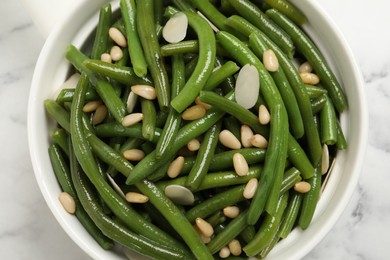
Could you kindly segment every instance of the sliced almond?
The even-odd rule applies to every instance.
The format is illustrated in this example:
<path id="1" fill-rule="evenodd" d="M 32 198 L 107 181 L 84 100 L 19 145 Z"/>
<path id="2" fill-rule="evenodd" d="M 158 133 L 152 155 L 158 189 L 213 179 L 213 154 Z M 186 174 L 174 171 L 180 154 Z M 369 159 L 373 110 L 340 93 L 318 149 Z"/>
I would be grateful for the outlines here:
<path id="1" fill-rule="evenodd" d="M 325 143 L 323 146 L 322 152 L 322 156 L 321 173 L 323 174 L 327 173 L 327 172 L 329 168 L 329 150 L 327 145 Z"/>
<path id="2" fill-rule="evenodd" d="M 238 75 L 235 86 L 235 98 L 237 103 L 247 109 L 252 108 L 256 103 L 259 95 L 260 83 L 259 77 L 259 73 L 256 67 L 247 63 L 246 65 L 241 68 Z"/>
<path id="3" fill-rule="evenodd" d="M 123 198 L 125 199 L 125 195 L 121 188 L 119 186 L 111 176 L 107 172 L 107 178 L 109 181 L 114 190 Z"/>
<path id="4" fill-rule="evenodd" d="M 176 43 L 182 41 L 186 36 L 188 25 L 188 19 L 186 15 L 182 12 L 179 12 L 170 18 L 167 22 L 163 28 L 162 35 L 165 40 L 170 43 Z"/>
<path id="5" fill-rule="evenodd" d="M 132 91 L 131 90 L 128 96 L 126 104 L 127 106 L 127 111 L 128 113 L 132 113 L 137 103 L 138 97 L 138 95 L 137 95 Z"/>
<path id="6" fill-rule="evenodd" d="M 218 32 L 219 30 L 204 14 L 199 11 L 197 11 L 197 14 L 205 20 L 210 26 L 214 32 Z"/>
<path id="7" fill-rule="evenodd" d="M 175 203 L 179 205 L 191 205 L 195 202 L 195 198 L 193 194 L 189 189 L 185 187 L 180 185 L 173 184 L 167 186 L 164 191 L 166 196 L 172 200 Z"/>

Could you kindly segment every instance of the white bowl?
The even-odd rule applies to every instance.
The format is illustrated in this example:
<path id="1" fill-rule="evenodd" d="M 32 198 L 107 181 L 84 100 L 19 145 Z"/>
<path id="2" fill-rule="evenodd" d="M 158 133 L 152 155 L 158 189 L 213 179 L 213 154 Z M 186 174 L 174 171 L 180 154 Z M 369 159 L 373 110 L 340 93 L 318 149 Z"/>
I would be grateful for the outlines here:
<path id="1" fill-rule="evenodd" d="M 342 114 L 340 121 L 349 145 L 347 149 L 338 153 L 334 168 L 325 190 L 321 196 L 315 215 L 309 228 L 303 232 L 297 228 L 290 234 L 288 238 L 279 242 L 269 255 L 269 259 L 298 259 L 304 256 L 317 245 L 322 238 L 329 232 L 341 214 L 348 202 L 357 184 L 364 156 L 367 137 L 368 120 L 364 95 L 363 81 L 350 49 L 337 27 L 324 12 L 316 1 L 303 0 L 292 1 L 307 15 L 309 21 L 305 28 L 327 58 L 346 92 L 349 102 L 349 109 Z M 53 98 L 58 88 L 68 76 L 69 65 L 64 56 L 66 46 L 71 42 L 77 47 L 82 46 L 85 41 L 92 33 L 98 21 L 98 14 L 101 1 L 75 1 L 65 19 L 52 30 L 43 48 L 36 65 L 31 88 L 28 109 L 28 135 L 31 158 L 37 181 L 47 203 L 56 218 L 68 235 L 89 255 L 95 259 L 124 259 L 125 257 L 117 252 L 103 250 L 87 233 L 75 217 L 70 215 L 64 211 L 58 200 L 58 196 L 61 191 L 53 172 L 47 150 L 49 143 L 49 131 L 54 125 L 45 112 L 43 102 L 46 98 Z M 113 10 L 117 9 L 119 5 L 118 1 L 113 1 Z"/>

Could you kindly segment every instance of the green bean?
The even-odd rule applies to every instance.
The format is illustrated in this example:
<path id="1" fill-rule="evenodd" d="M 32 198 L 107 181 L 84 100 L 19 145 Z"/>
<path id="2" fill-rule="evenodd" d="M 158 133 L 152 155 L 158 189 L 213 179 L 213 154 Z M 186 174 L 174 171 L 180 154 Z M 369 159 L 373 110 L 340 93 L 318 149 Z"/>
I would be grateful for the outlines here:
<path id="1" fill-rule="evenodd" d="M 223 124 L 224 128 L 228 130 L 239 140 L 241 140 L 241 125 L 237 119 L 238 118 L 236 118 L 232 116 L 228 116 L 230 117 L 225 117 L 223 120 Z"/>
<path id="2" fill-rule="evenodd" d="M 159 242 L 154 241 L 132 232 L 125 227 L 121 222 L 106 215 L 100 205 L 96 202 L 96 198 L 86 177 L 80 170 L 74 170 L 72 173 L 72 179 L 83 206 L 96 224 L 106 235 L 124 246 L 141 254 L 147 256 L 160 259 L 186 259 L 190 256 L 185 251 L 179 252 L 174 249 Z"/>
<path id="3" fill-rule="evenodd" d="M 288 145 L 285 139 L 288 138 L 288 124 L 287 113 L 281 97 L 273 80 L 262 64 L 249 48 L 234 36 L 226 32 L 221 31 L 217 33 L 217 38 L 222 46 L 241 64 L 244 65 L 249 63 L 255 66 L 259 72 L 260 78 L 261 91 L 270 110 L 272 121 L 270 129 L 269 142 L 266 154 L 263 173 L 260 178 L 261 186 L 256 193 L 249 208 L 248 220 L 248 224 L 252 224 L 256 223 L 264 209 L 272 183 L 273 176 L 275 173 L 276 165 L 283 156 Z M 282 170 L 280 167 L 278 170 Z"/>
<path id="4" fill-rule="evenodd" d="M 295 47 L 289 35 L 278 27 L 274 22 L 255 5 L 248 0 L 239 0 L 235 1 L 230 1 L 230 3 L 237 11 L 242 17 L 246 19 L 257 27 L 263 32 L 284 51 L 289 58 L 293 57 L 295 51 Z"/>
<path id="5" fill-rule="evenodd" d="M 192 58 L 192 59 L 187 62 L 186 61 L 185 70 L 185 77 L 187 81 L 190 78 L 196 67 L 199 59 L 198 55 L 197 55 Z"/>
<path id="6" fill-rule="evenodd" d="M 70 131 L 70 117 L 69 112 L 65 110 L 65 108 L 55 101 L 54 101 L 50 99 L 45 99 L 44 104 L 46 110 L 55 120 L 60 126 L 68 132 Z"/>
<path id="7" fill-rule="evenodd" d="M 227 244 L 241 233 L 248 225 L 246 222 L 247 214 L 248 216 L 248 211 L 245 211 L 241 213 L 235 218 L 226 226 L 224 230 L 223 230 L 214 237 L 207 246 L 211 253 L 213 254 L 217 253 L 220 249 L 227 245 Z"/>
<path id="8" fill-rule="evenodd" d="M 248 164 L 252 164 L 264 161 L 266 151 L 265 149 L 257 148 L 244 148 L 237 150 L 231 150 L 224 152 L 216 154 L 212 158 L 209 167 L 209 171 L 217 171 L 227 169 L 233 167 L 232 159 L 234 154 L 238 152 L 243 155 L 246 160 Z M 181 172 L 183 174 L 189 173 L 195 162 L 195 157 L 186 157 L 184 165 Z"/>
<path id="9" fill-rule="evenodd" d="M 157 94 L 157 99 L 161 110 L 167 109 L 169 105 L 170 95 L 170 90 L 169 81 L 163 58 L 160 51 L 160 47 L 156 33 L 154 15 L 154 0 L 137 0 L 137 14 L 143 14 L 141 15 L 136 15 L 138 33 L 142 46 L 150 74 L 151 74 Z"/>
<path id="10" fill-rule="evenodd" d="M 320 195 L 321 185 L 321 167 L 319 166 L 315 168 L 315 172 L 313 177 L 307 180 L 311 186 L 311 187 L 310 191 L 304 194 L 299 218 L 298 221 L 298 225 L 304 230 L 308 227 L 313 217 L 318 200 Z"/>
<path id="11" fill-rule="evenodd" d="M 199 59 L 195 68 L 194 72 L 193 72 L 183 88 L 180 92 L 171 102 L 172 107 L 180 113 L 192 103 L 198 95 L 201 89 L 203 88 L 212 72 L 214 65 L 216 53 L 216 48 L 215 37 L 213 32 L 209 25 L 204 19 L 197 15 L 191 12 L 187 11 L 185 13 L 188 19 L 189 25 L 194 29 L 198 36 L 199 46 Z"/>
<path id="12" fill-rule="evenodd" d="M 301 172 L 294 167 L 292 167 L 286 171 L 285 172 L 284 174 L 280 192 L 280 194 L 282 194 L 286 192 L 294 186 L 294 184 L 302 180 L 301 173 Z"/>
<path id="13" fill-rule="evenodd" d="M 141 145 L 141 149 L 143 150 L 145 154 L 149 154 L 150 153 L 155 149 L 155 145 L 152 143 L 147 141 L 145 142 Z"/>
<path id="14" fill-rule="evenodd" d="M 185 0 L 173 0 L 174 5 L 178 7 L 181 11 L 188 11 L 195 12 L 195 9 L 194 8 L 189 1 Z"/>
<path id="15" fill-rule="evenodd" d="M 127 178 L 126 183 L 129 185 L 143 179 L 152 173 L 157 169 L 168 162 L 169 159 L 178 151 L 191 140 L 207 131 L 210 127 L 223 117 L 224 113 L 213 109 L 210 109 L 205 116 L 199 119 L 192 121 L 181 128 L 178 133 L 175 139 L 174 145 L 168 150 L 164 158 L 157 159 L 155 151 L 146 156 L 143 160 L 139 162 L 133 170 L 132 174 Z"/>
<path id="16" fill-rule="evenodd" d="M 228 61 L 216 69 L 212 72 L 203 89 L 208 91 L 212 90 L 220 84 L 229 77 L 236 73 L 240 68 L 235 62 L 231 61 Z"/>
<path id="17" fill-rule="evenodd" d="M 244 241 L 246 242 L 244 243 L 249 243 L 254 237 L 256 233 L 256 231 L 255 226 L 251 225 L 249 225 L 239 234 L 239 238 Z"/>
<path id="18" fill-rule="evenodd" d="M 214 259 L 210 253 L 191 224 L 186 218 L 180 210 L 174 205 L 172 201 L 165 196 L 154 184 L 146 180 L 144 180 L 136 184 L 137 188 L 144 194 L 149 197 L 150 202 L 152 203 L 167 220 L 170 224 L 182 238 L 186 243 L 191 250 L 195 257 L 199 259 Z"/>
<path id="19" fill-rule="evenodd" d="M 262 249 L 264 249 L 274 236 L 276 233 L 280 224 L 282 217 L 288 202 L 288 193 L 283 193 L 279 198 L 276 211 L 274 215 L 267 214 L 264 219 L 259 228 L 253 240 L 245 246 L 244 245 L 243 250 L 247 256 L 254 256 L 258 254 Z"/>
<path id="20" fill-rule="evenodd" d="M 311 178 L 314 174 L 314 169 L 310 161 L 307 157 L 304 150 L 303 149 L 296 140 L 297 139 L 293 138 L 290 134 L 289 138 L 288 155 L 288 157 L 289 161 L 300 171 L 304 179 L 306 179 Z"/>
<path id="21" fill-rule="evenodd" d="M 345 138 L 344 134 L 340 125 L 340 123 L 337 119 L 336 123 L 337 131 L 337 140 L 336 145 L 338 150 L 343 150 L 347 148 L 347 142 Z"/>
<path id="22" fill-rule="evenodd" d="M 98 74 L 102 76 L 108 77 L 123 84 L 128 85 L 134 85 L 141 84 L 152 85 L 152 81 L 148 76 L 140 77 L 137 76 L 132 68 L 123 65 L 107 63 L 99 60 L 88 59 L 83 62 L 85 67 Z"/>
<path id="23" fill-rule="evenodd" d="M 326 94 L 325 94 L 321 96 L 311 100 L 311 104 L 313 116 L 314 115 L 317 113 L 321 112 L 326 103 L 328 98 Z"/>
<path id="24" fill-rule="evenodd" d="M 262 173 L 262 166 L 256 165 L 249 168 L 248 174 L 245 176 L 238 176 L 235 171 L 227 171 L 211 173 L 208 173 L 199 187 L 197 191 L 205 190 L 215 188 L 225 187 L 234 185 L 245 184 L 252 178 L 259 178 Z M 181 177 L 166 181 L 161 181 L 156 184 L 159 188 L 163 190 L 167 185 L 175 184 L 184 186 L 186 181 L 186 176 Z"/>
<path id="25" fill-rule="evenodd" d="M 195 53 L 199 51 L 199 42 L 196 40 L 185 40 L 187 41 L 183 41 L 176 43 L 171 43 L 161 46 L 161 54 L 164 56 L 171 56 L 175 54 Z"/>
<path id="26" fill-rule="evenodd" d="M 297 218 L 298 218 L 299 211 L 301 206 L 303 195 L 300 193 L 292 191 L 292 193 L 290 196 L 289 202 L 286 209 L 284 214 L 282 223 L 281 225 L 279 234 L 280 238 L 286 238 L 289 234 L 294 226 Z"/>
<path id="27" fill-rule="evenodd" d="M 326 101 L 320 113 L 320 118 L 321 124 L 320 122 L 321 130 L 321 142 L 326 144 L 328 145 L 332 145 L 336 143 L 337 141 L 338 136 L 337 129 L 337 119 L 335 110 L 332 102 L 328 96 L 326 96 Z"/>
<path id="28" fill-rule="evenodd" d="M 56 102 L 63 103 L 68 102 L 72 102 L 75 90 L 72 88 L 65 88 L 61 90 L 56 99 Z M 89 88 L 86 93 L 85 98 L 86 101 L 91 101 L 100 99 L 99 95 L 96 92 L 93 88 Z"/>
<path id="29" fill-rule="evenodd" d="M 270 6 L 270 7 L 274 8 L 279 11 L 285 15 L 295 23 L 298 25 L 302 25 L 307 22 L 307 20 L 306 16 L 289 1 L 285 0 L 265 0 L 264 2 Z"/>
<path id="30" fill-rule="evenodd" d="M 263 41 L 267 43 L 270 48 L 274 51 L 278 59 L 279 63 L 282 67 L 285 73 L 296 96 L 304 124 L 305 138 L 308 144 L 308 148 L 312 163 L 315 164 L 319 162 L 321 158 L 322 154 L 322 149 L 318 132 L 316 128 L 314 123 L 310 100 L 302 81 L 302 80 L 297 70 L 290 60 L 275 44 L 262 34 L 255 32 L 250 35 L 250 43 L 257 41 Z"/>
<path id="31" fill-rule="evenodd" d="M 225 22 L 226 18 L 217 8 L 217 7 L 213 5 L 210 1 L 194 0 L 190 1 L 195 5 L 197 9 L 199 9 L 202 14 L 206 16 L 208 20 L 209 20 L 220 30 L 226 30 Z"/>
<path id="32" fill-rule="evenodd" d="M 239 120 L 242 124 L 246 124 L 250 126 L 255 132 L 267 136 L 267 129 L 259 123 L 258 117 L 249 110 L 243 107 L 237 103 L 210 91 L 201 91 L 199 95 L 201 101 L 211 105 L 215 108 L 222 110 L 230 114 Z"/>
<path id="33" fill-rule="evenodd" d="M 123 125 L 116 122 L 114 123 L 107 123 L 101 124 L 95 127 L 95 129 L 97 136 L 102 137 L 113 137 L 118 136 L 127 137 L 131 137 L 144 139 L 143 135 L 142 134 L 142 124 L 139 123 L 128 127 L 121 126 Z M 161 134 L 161 129 L 155 127 L 155 131 L 153 135 L 154 137 L 152 141 L 153 143 L 157 143 L 158 140 Z"/>
<path id="34" fill-rule="evenodd" d="M 305 87 L 308 95 L 310 99 L 316 98 L 322 96 L 323 94 L 327 94 L 327 90 L 322 87 L 318 85 L 309 85 L 305 84 Z"/>
<path id="35" fill-rule="evenodd" d="M 279 235 L 280 231 L 280 225 L 279 225 L 276 232 L 275 233 L 268 244 L 262 249 L 256 257 L 260 259 L 264 259 L 269 253 L 273 248 L 279 240 L 280 239 Z"/>
<path id="36" fill-rule="evenodd" d="M 172 243 L 176 243 L 173 239 L 153 225 L 144 221 L 141 216 L 124 201 L 103 178 L 99 173 L 99 170 L 85 134 L 82 119 L 82 108 L 84 104 L 84 97 L 88 83 L 88 76 L 83 72 L 76 88 L 74 100 L 72 103 L 70 127 L 71 138 L 75 155 L 83 170 L 106 203 L 117 217 L 135 231 L 143 234 L 148 237 L 157 239 L 168 246 Z"/>
<path id="37" fill-rule="evenodd" d="M 302 30 L 286 17 L 282 14 L 276 10 L 272 9 L 266 12 L 266 14 L 290 35 L 297 48 L 303 54 L 313 67 L 327 91 L 333 102 L 336 109 L 340 113 L 347 108 L 348 104 L 345 94 L 332 70 L 330 68 L 322 54 L 305 32 Z"/>
<path id="38" fill-rule="evenodd" d="M 128 42 L 128 48 L 131 61 L 133 65 L 135 74 L 139 77 L 143 77 L 147 75 L 147 69 L 148 71 L 146 59 L 144 55 L 144 51 L 141 44 L 142 40 L 140 40 L 141 36 L 137 30 L 138 17 L 144 15 L 138 15 L 141 13 L 136 10 L 136 5 L 134 0 L 121 0 L 120 2 L 121 12 L 126 31 L 125 35 L 127 36 Z"/>
<path id="39" fill-rule="evenodd" d="M 290 84 L 285 75 L 283 68 L 280 67 L 276 72 L 270 72 L 281 95 L 286 108 L 289 119 L 289 124 L 292 134 L 296 138 L 301 138 L 304 134 L 304 127 L 302 118 L 301 113 L 299 109 L 298 103 Z M 256 55 L 261 59 L 262 59 L 264 52 L 270 48 L 262 41 L 253 41 L 251 46 Z M 234 21 L 236 17 L 229 17 L 230 21 Z"/>
<path id="40" fill-rule="evenodd" d="M 142 134 L 145 140 L 152 141 L 154 140 L 155 127 L 156 121 L 156 110 L 153 101 L 142 98 L 140 98 L 141 105 L 143 117 L 142 124 Z"/>
<path id="41" fill-rule="evenodd" d="M 88 58 L 83 54 L 73 45 L 69 45 L 65 53 L 66 57 L 78 70 L 87 74 L 90 81 L 108 109 L 114 118 L 119 122 L 121 122 L 126 112 L 126 108 L 121 100 L 110 83 L 106 79 L 96 77 L 91 70 L 87 69 L 85 65 L 84 66 L 84 62 Z"/>
<path id="42" fill-rule="evenodd" d="M 65 154 L 65 155 L 69 157 L 69 152 L 68 137 L 68 132 L 62 128 L 55 128 L 50 131 L 50 137 L 54 142 L 56 144 L 60 147 Z"/>
<path id="43" fill-rule="evenodd" d="M 244 200 L 243 193 L 244 185 L 241 185 L 230 188 L 223 192 L 221 192 L 208 199 L 197 205 L 188 210 L 185 214 L 187 218 L 191 223 L 194 222 L 197 217 L 205 218 L 209 216 L 213 213 L 222 209 L 228 206 L 233 205 L 239 202 Z"/>
<path id="44" fill-rule="evenodd" d="M 209 129 L 205 134 L 199 149 L 196 160 L 186 180 L 185 186 L 192 190 L 197 190 L 208 171 L 210 163 L 215 151 L 215 149 L 218 143 L 218 136 L 220 132 L 221 128 L 221 124 L 222 123 L 218 122 Z"/>
<path id="45" fill-rule="evenodd" d="M 181 123 L 181 117 L 179 113 L 174 109 L 170 106 L 168 117 L 156 146 L 156 157 L 159 158 L 163 156 L 166 150 L 170 148 L 175 140 L 174 137 L 179 130 Z M 172 89 L 171 94 L 171 98 L 174 98 L 181 90 L 185 83 L 185 70 L 183 57 L 180 55 L 172 55 L 172 83 L 171 85 Z"/>
<path id="46" fill-rule="evenodd" d="M 73 183 L 69 166 L 62 154 L 58 146 L 54 144 L 49 146 L 49 155 L 53 168 L 54 172 L 62 190 L 72 196 L 75 200 L 76 204 L 76 208 L 75 215 L 80 222 L 87 231 L 96 241 L 103 249 L 107 250 L 112 248 L 113 244 L 112 240 L 107 237 L 97 228 L 95 224 L 88 215 L 85 211 L 80 202 L 78 198 L 75 190 L 73 186 Z"/>
<path id="47" fill-rule="evenodd" d="M 109 42 L 108 32 L 110 27 L 112 16 L 111 4 L 109 3 L 105 3 L 100 7 L 99 18 L 92 50 L 91 51 L 91 58 L 96 59 L 100 59 L 101 55 L 107 51 L 108 49 L 108 40 Z"/>

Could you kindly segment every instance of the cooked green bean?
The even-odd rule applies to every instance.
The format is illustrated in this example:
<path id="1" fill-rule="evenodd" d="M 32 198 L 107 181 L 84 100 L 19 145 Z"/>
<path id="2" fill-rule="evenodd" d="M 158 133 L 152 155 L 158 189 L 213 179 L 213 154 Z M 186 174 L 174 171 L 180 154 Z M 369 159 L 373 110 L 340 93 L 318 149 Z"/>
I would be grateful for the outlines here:
<path id="1" fill-rule="evenodd" d="M 332 102 L 328 96 L 326 96 L 326 101 L 320 113 L 321 129 L 321 139 L 322 143 L 324 143 L 328 145 L 332 145 L 336 143 L 338 138 L 337 127 L 337 119 L 335 110 Z"/>
<path id="2" fill-rule="evenodd" d="M 69 157 L 69 151 L 68 138 L 69 136 L 67 131 L 62 128 L 55 128 L 50 131 L 50 137 L 60 148 L 61 146 L 62 151 Z"/>
<path id="3" fill-rule="evenodd" d="M 160 51 L 160 47 L 156 33 L 154 13 L 154 0 L 140 0 L 136 1 L 137 13 L 143 15 L 136 15 L 137 29 L 144 53 L 146 61 L 156 89 L 158 102 L 161 110 L 165 110 L 168 108 L 170 100 L 170 88 L 168 76 L 164 61 Z"/>
<path id="4" fill-rule="evenodd" d="M 83 62 L 85 67 L 98 74 L 102 76 L 108 77 L 121 83 L 127 85 L 133 85 L 142 84 L 151 85 L 152 83 L 151 79 L 147 76 L 141 78 L 137 76 L 134 72 L 133 68 L 122 65 L 109 63 L 98 60 L 88 59 Z"/>
<path id="5" fill-rule="evenodd" d="M 73 100 L 74 92 L 75 90 L 72 88 L 66 88 L 61 90 L 56 99 L 56 102 L 63 103 L 67 102 L 71 102 Z M 93 88 L 89 88 L 86 93 L 85 98 L 86 102 L 87 101 L 97 100 L 101 98 L 99 96 Z"/>
<path id="6" fill-rule="evenodd" d="M 181 117 L 179 113 L 174 109 L 170 106 L 168 117 L 165 123 L 160 137 L 157 143 L 156 148 L 156 157 L 158 158 L 162 157 L 167 149 L 170 149 L 174 141 L 174 137 L 179 130 L 181 123 Z M 185 83 L 185 67 L 183 57 L 180 55 L 172 55 L 172 80 L 171 89 L 172 87 L 171 95 L 171 99 L 177 96 L 180 91 Z"/>
<path id="7" fill-rule="evenodd" d="M 108 32 L 111 25 L 112 14 L 111 5 L 110 3 L 106 3 L 101 6 L 99 14 L 99 19 L 96 31 L 96 33 L 93 46 L 91 52 L 91 58 L 96 59 L 100 59 L 102 54 L 108 51 L 108 40 L 109 42 Z"/>
<path id="8" fill-rule="evenodd" d="M 213 213 L 222 209 L 228 206 L 236 204 L 244 199 L 243 195 L 244 185 L 241 185 L 228 189 L 225 191 L 221 192 L 188 210 L 185 215 L 190 222 L 194 222 L 197 217 L 205 218 L 209 216 Z"/>
<path id="9" fill-rule="evenodd" d="M 180 113 L 190 105 L 195 99 L 198 95 L 201 89 L 203 88 L 212 72 L 214 65 L 216 53 L 216 48 L 215 37 L 213 32 L 208 23 L 202 18 L 192 12 L 186 11 L 185 14 L 187 16 L 189 25 L 194 29 L 197 34 L 198 38 L 199 46 L 199 57 L 194 71 L 179 94 L 171 101 L 171 106 L 175 109 Z"/>
<path id="10" fill-rule="evenodd" d="M 54 101 L 50 99 L 45 99 L 44 104 L 46 110 L 55 120 L 60 126 L 68 132 L 70 132 L 70 116 L 68 111 L 62 106 L 55 101 Z"/>
<path id="11" fill-rule="evenodd" d="M 308 95 L 310 99 L 316 98 L 322 96 L 323 94 L 327 94 L 327 90 L 322 87 L 321 87 L 318 85 L 309 85 L 305 84 L 305 87 Z"/>
<path id="12" fill-rule="evenodd" d="M 231 61 L 227 61 L 222 65 L 217 68 L 212 72 L 203 89 L 206 90 L 212 90 L 220 84 L 229 77 L 236 73 L 240 68 L 235 62 Z"/>
<path id="13" fill-rule="evenodd" d="M 128 41 L 128 48 L 131 61 L 133 65 L 135 74 L 139 77 L 143 77 L 146 76 L 148 68 L 147 67 L 146 59 L 144 55 L 144 51 L 141 45 L 142 39 L 140 40 L 141 36 L 139 34 L 137 29 L 138 17 L 143 15 L 139 15 L 141 12 L 136 11 L 136 5 L 135 0 L 121 0 L 120 2 L 121 12 L 125 28 Z"/>
<path id="14" fill-rule="evenodd" d="M 235 1 L 230 1 L 230 3 L 233 7 L 242 17 L 246 19 L 257 27 L 263 32 L 284 51 L 289 58 L 293 57 L 295 51 L 295 47 L 289 35 L 278 27 L 274 22 L 255 5 L 248 0 L 239 0 Z"/>
<path id="15" fill-rule="evenodd" d="M 286 210 L 284 214 L 282 223 L 280 228 L 280 232 L 279 234 L 280 238 L 286 238 L 291 231 L 295 224 L 298 217 L 299 211 L 301 206 L 303 195 L 300 193 L 293 191 L 292 191 Z"/>
<path id="16" fill-rule="evenodd" d="M 332 100 L 338 112 L 342 112 L 347 108 L 348 104 L 345 94 L 332 70 L 330 68 L 321 52 L 319 50 L 305 32 L 297 26 L 285 16 L 276 10 L 270 9 L 265 13 L 283 29 L 288 32 L 297 48 L 307 59 L 313 67 L 316 72 L 320 78 L 321 82 L 328 91 L 328 93 Z"/>
<path id="17" fill-rule="evenodd" d="M 186 181 L 185 186 L 192 190 L 197 190 L 203 180 L 209 169 L 209 165 L 211 161 L 215 151 L 215 149 L 218 143 L 218 136 L 220 132 L 221 128 L 221 124 L 222 123 L 218 122 L 209 129 L 205 134 L 199 149 L 198 152 L 197 157 L 193 166 L 190 172 L 187 177 Z"/>
<path id="18" fill-rule="evenodd" d="M 298 25 L 303 25 L 307 20 L 306 16 L 289 1 L 285 0 L 265 0 L 264 2 L 270 6 L 270 7 L 274 8 L 282 13 L 288 17 L 295 23 Z"/>
<path id="19" fill-rule="evenodd" d="M 311 102 L 312 111 L 313 115 L 322 111 L 322 110 L 326 103 L 328 98 L 326 94 L 322 95 L 322 96 L 312 99 Z"/>
<path id="20" fill-rule="evenodd" d="M 156 126 L 156 110 L 153 101 L 142 98 L 140 98 L 140 102 L 141 104 L 143 117 L 142 124 L 142 134 L 145 139 L 149 141 L 153 141 L 154 139 L 154 135 Z"/>
<path id="21" fill-rule="evenodd" d="M 199 9 L 202 14 L 207 17 L 207 19 L 211 21 L 212 24 L 216 26 L 219 30 L 226 30 L 225 22 L 226 18 L 225 15 L 220 12 L 215 5 L 214 5 L 209 1 L 195 0 L 190 1 L 195 5 L 197 9 Z"/>
<path id="22" fill-rule="evenodd" d="M 267 214 L 256 234 L 253 240 L 245 246 L 244 245 L 243 250 L 247 256 L 256 256 L 260 251 L 266 247 L 276 233 L 280 224 L 283 214 L 288 202 L 288 197 L 289 197 L 288 193 L 283 193 L 279 198 L 276 211 L 274 215 Z"/>
<path id="23" fill-rule="evenodd" d="M 337 140 L 336 145 L 338 150 L 343 150 L 347 148 L 347 142 L 341 127 L 340 124 L 340 123 L 337 119 L 336 123 L 337 131 Z"/>
<path id="24" fill-rule="evenodd" d="M 319 166 L 315 168 L 315 172 L 313 177 L 307 180 L 311 186 L 311 187 L 310 191 L 304 194 L 299 218 L 298 220 L 298 224 L 303 230 L 307 228 L 309 225 L 313 217 L 317 203 L 318 200 L 320 195 L 321 185 L 321 167 Z"/>

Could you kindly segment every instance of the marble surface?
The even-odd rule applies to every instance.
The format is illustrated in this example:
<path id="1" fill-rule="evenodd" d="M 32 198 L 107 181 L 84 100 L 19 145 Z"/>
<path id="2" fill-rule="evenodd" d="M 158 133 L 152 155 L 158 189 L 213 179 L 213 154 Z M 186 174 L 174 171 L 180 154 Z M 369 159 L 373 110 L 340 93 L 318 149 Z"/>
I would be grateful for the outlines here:
<path id="1" fill-rule="evenodd" d="M 1 193 L 0 226 L 0 259 L 90 259 L 87 255 L 71 240 L 61 228 L 49 210 L 37 186 L 30 161 L 27 142 L 26 116 L 29 88 L 36 60 L 45 40 L 36 28 L 20 0 L 3 0 L 0 10 L 0 47 L 3 57 L 0 62 L 0 137 Z M 390 35 L 388 31 L 390 2 L 386 0 L 365 1 L 361 0 L 317 0 L 337 23 L 350 45 L 364 77 L 369 110 L 370 128 L 369 142 L 359 183 L 346 209 L 331 231 L 305 259 L 333 259 L 372 260 L 389 259 L 388 233 L 390 229 L 390 174 L 390 140 L 389 136 L 390 124 L 389 104 L 390 98 Z"/>

